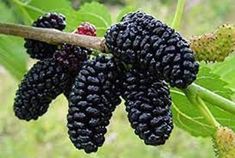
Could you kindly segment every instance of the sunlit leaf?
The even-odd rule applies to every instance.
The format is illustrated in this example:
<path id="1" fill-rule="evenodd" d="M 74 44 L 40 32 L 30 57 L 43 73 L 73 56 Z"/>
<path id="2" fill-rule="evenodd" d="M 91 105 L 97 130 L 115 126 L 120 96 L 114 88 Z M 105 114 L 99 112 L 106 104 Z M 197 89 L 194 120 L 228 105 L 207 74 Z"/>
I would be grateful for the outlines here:
<path id="1" fill-rule="evenodd" d="M 235 90 L 235 55 L 232 55 L 232 56 L 228 58 L 222 63 L 216 63 L 212 65 L 213 72 L 221 76 L 222 79 L 227 82 L 229 87 L 233 89 L 234 92 Z"/>
<path id="2" fill-rule="evenodd" d="M 213 73 L 211 69 L 204 67 L 203 66 L 200 70 L 200 71 L 197 78 L 196 83 L 222 96 L 226 98 L 231 99 L 232 94 L 233 96 L 233 92 L 230 88 L 226 87 L 228 86 L 228 83 L 225 81 L 221 79 L 220 75 Z"/>
<path id="3" fill-rule="evenodd" d="M 25 52 L 23 48 L 23 40 L 21 40 L 18 38 L 9 37 L 5 36 L 0 36 L 0 65 L 4 66 L 4 68 L 8 70 L 16 79 L 21 79 L 26 70 L 26 56 Z M 16 22 L 16 19 L 11 9 L 6 7 L 4 3 L 0 3 L 0 21 L 3 22 Z"/>
<path id="4" fill-rule="evenodd" d="M 203 117 L 204 116 L 201 116 L 199 111 L 190 103 L 183 93 L 177 92 L 172 91 L 171 93 L 173 101 L 174 104 L 172 108 L 173 114 L 173 119 L 175 124 L 179 127 L 187 131 L 194 136 L 211 136 L 215 131 L 215 129 L 207 123 Z"/>
<path id="5" fill-rule="evenodd" d="M 61 10 L 66 10 L 71 9 L 70 2 L 66 0 L 50 0 L 46 1 L 43 3 L 42 4 L 42 0 L 31 0 L 30 4 L 29 2 L 28 4 L 35 7 L 39 8 L 46 11 Z"/>
<path id="6" fill-rule="evenodd" d="M 26 64 L 27 56 L 23 47 L 23 40 L 20 40 L 16 38 L 10 37 L 0 36 L 0 64 L 2 64 L 15 78 L 20 80 L 26 71 Z"/>
<path id="7" fill-rule="evenodd" d="M 13 22 L 11 23 L 16 22 L 16 18 L 15 18 L 11 8 L 8 8 L 4 3 L 0 3 L 0 21 L 2 22 L 6 22 L 8 23 Z"/>
<path id="8" fill-rule="evenodd" d="M 109 12 L 109 11 L 106 6 L 105 6 L 101 4 L 96 2 L 91 2 L 93 3 L 86 3 L 80 8 L 79 12 L 85 13 L 83 12 L 91 13 L 89 14 L 100 18 L 103 23 L 105 23 L 106 27 L 110 26 L 112 22 L 110 13 Z"/>

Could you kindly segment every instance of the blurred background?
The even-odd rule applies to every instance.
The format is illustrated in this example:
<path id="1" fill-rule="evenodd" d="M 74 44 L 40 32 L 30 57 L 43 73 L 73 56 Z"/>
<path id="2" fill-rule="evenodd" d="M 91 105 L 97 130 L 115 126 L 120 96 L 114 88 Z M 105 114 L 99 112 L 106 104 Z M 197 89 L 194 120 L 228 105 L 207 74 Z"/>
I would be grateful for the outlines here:
<path id="1" fill-rule="evenodd" d="M 47 113 L 37 121 L 27 122 L 18 120 L 14 115 L 12 107 L 14 99 L 15 92 L 20 82 L 8 72 L 5 68 L 0 65 L 0 158 L 37 158 L 41 157 L 48 158 L 73 158 L 77 157 L 81 158 L 85 157 L 98 158 L 112 157 L 113 158 L 127 158 L 131 157 L 140 158 L 199 158 L 213 158 L 214 156 L 211 139 L 207 138 L 193 137 L 186 132 L 176 127 L 175 128 L 170 138 L 164 146 L 154 147 L 147 146 L 135 135 L 128 122 L 124 106 L 120 105 L 115 112 L 106 135 L 106 141 L 103 147 L 96 153 L 88 155 L 81 151 L 76 150 L 68 138 L 66 124 L 66 118 L 68 106 L 66 99 L 62 95 L 55 100 L 51 105 Z M 187 0 L 181 27 L 179 31 L 187 38 L 197 35 L 212 31 L 220 25 L 226 23 L 234 24 L 235 14 L 235 0 Z M 134 8 L 139 8 L 170 24 L 173 18 L 177 2 L 176 0 L 99 0 L 99 2 L 104 3 L 109 9 L 113 17 L 117 16 L 118 12 L 123 8 L 127 6 Z M 11 5 L 13 0 L 0 0 L 0 20 L 7 21 L 9 17 L 4 15 L 4 9 L 9 8 L 14 15 L 15 8 Z M 76 11 L 83 4 L 93 0 L 71 0 L 69 2 Z M 26 56 L 27 66 L 30 67 L 34 61 L 28 59 L 26 53 L 21 56 Z M 18 41 L 22 43 L 22 47 L 15 48 L 15 51 L 24 51 L 23 46 L 23 41 Z M 46 0 L 43 5 L 45 5 L 52 0 Z M 11 71 L 18 66 L 14 64 Z"/>

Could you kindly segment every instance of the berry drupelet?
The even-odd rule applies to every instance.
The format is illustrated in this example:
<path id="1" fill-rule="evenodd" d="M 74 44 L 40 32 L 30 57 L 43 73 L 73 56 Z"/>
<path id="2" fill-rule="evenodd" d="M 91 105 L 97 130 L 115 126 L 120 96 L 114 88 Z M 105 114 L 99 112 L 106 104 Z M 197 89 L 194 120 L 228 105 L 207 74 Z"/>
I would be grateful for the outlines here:
<path id="1" fill-rule="evenodd" d="M 21 83 L 17 92 L 14 105 L 14 110 L 17 117 L 28 121 L 33 119 L 35 120 L 46 112 L 52 100 L 62 93 L 68 98 L 74 79 L 78 73 L 83 62 L 87 60 L 91 50 L 82 47 L 65 44 L 61 44 L 55 51 L 53 56 L 48 59 L 45 59 L 37 62 L 25 76 L 25 77 Z M 58 21 L 58 25 L 54 24 L 57 21 L 52 19 L 55 18 L 56 20 L 56 14 L 47 13 L 47 15 L 40 18 L 35 22 L 35 26 L 45 26 L 49 27 L 50 23 L 46 22 L 46 19 L 50 17 L 52 22 L 56 28 L 61 29 L 62 24 L 59 25 L 59 19 Z M 38 21 L 42 20 L 42 22 Z"/>

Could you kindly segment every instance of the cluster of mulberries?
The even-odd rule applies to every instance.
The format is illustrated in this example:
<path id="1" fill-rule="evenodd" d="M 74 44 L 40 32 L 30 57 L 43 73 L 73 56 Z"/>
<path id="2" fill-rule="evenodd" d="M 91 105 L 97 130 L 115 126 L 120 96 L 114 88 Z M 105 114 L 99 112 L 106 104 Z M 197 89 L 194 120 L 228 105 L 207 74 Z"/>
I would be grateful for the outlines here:
<path id="1" fill-rule="evenodd" d="M 193 51 L 189 48 L 189 44 L 176 32 L 171 28 L 165 24 L 151 16 L 139 11 L 137 12 L 128 14 L 124 17 L 121 22 L 112 26 L 107 32 L 105 36 L 107 46 L 111 53 L 117 58 L 123 61 L 128 64 L 140 64 L 144 68 L 160 77 L 170 83 L 171 86 L 181 88 L 185 88 L 195 80 L 197 75 L 199 66 L 195 59 Z"/>
<path id="2" fill-rule="evenodd" d="M 148 145 L 159 145 L 164 144 L 169 137 L 173 127 L 171 108 L 171 100 L 169 88 L 166 83 L 167 81 L 172 87 L 183 88 L 187 88 L 196 78 L 197 72 L 198 74 L 199 65 L 195 59 L 194 53 L 190 48 L 188 42 L 182 38 L 180 34 L 165 24 L 151 16 L 139 11 L 128 14 L 122 18 L 121 22 L 110 27 L 107 31 L 105 37 L 105 42 L 108 49 L 113 55 L 115 59 L 122 62 L 128 67 L 122 77 L 119 77 L 117 86 L 121 91 L 121 95 L 125 101 L 126 109 L 129 121 L 136 134 Z"/>
<path id="3" fill-rule="evenodd" d="M 168 139 L 173 128 L 170 91 L 166 81 L 172 86 L 180 88 L 185 88 L 195 80 L 198 70 L 198 64 L 195 60 L 194 55 L 187 42 L 179 34 L 169 27 L 151 16 L 141 12 L 135 12 L 124 16 L 121 22 L 112 26 L 106 33 L 105 38 L 105 42 L 112 56 L 97 56 L 91 59 L 88 56 L 93 52 L 89 49 L 67 44 L 62 44 L 58 46 L 51 45 L 37 41 L 27 40 L 25 45 L 28 53 L 34 58 L 41 59 L 25 76 L 17 92 L 14 107 L 15 112 L 17 117 L 27 120 L 36 119 L 45 113 L 51 101 L 56 98 L 59 94 L 63 93 L 69 101 L 69 108 L 67 118 L 67 123 L 69 138 L 77 149 L 82 149 L 87 153 L 96 152 L 100 146 L 102 146 L 105 140 L 105 135 L 112 113 L 121 102 L 120 96 L 125 100 L 126 109 L 129 121 L 136 134 L 148 145 L 162 145 Z M 62 31 L 65 27 L 64 23 L 65 18 L 61 14 L 49 13 L 37 20 L 33 25 L 37 27 L 54 28 Z M 91 36 L 96 36 L 95 27 L 87 23 L 83 23 L 74 33 L 83 34 Z"/>
<path id="4" fill-rule="evenodd" d="M 75 78 L 78 73 L 82 63 L 88 59 L 91 52 L 91 50 L 77 46 L 66 44 L 57 45 L 53 45 L 42 42 L 29 39 L 26 39 L 25 46 L 27 53 L 32 57 L 40 60 L 25 74 L 24 78 L 19 86 L 19 88 L 16 93 L 14 108 L 15 114 L 18 118 L 23 119 L 29 121 L 33 119 L 35 120 L 46 112 L 48 107 L 52 100 L 62 93 L 68 98 L 73 83 Z M 36 20 L 33 24 L 34 27 L 51 28 L 57 29 L 62 31 L 65 27 L 65 18 L 63 15 L 55 13 L 47 13 Z M 95 27 L 91 30 L 87 29 L 87 30 L 90 35 L 92 31 L 95 31 Z M 86 32 L 84 31 L 81 33 L 86 34 Z M 78 28 L 83 29 L 82 26 Z"/>

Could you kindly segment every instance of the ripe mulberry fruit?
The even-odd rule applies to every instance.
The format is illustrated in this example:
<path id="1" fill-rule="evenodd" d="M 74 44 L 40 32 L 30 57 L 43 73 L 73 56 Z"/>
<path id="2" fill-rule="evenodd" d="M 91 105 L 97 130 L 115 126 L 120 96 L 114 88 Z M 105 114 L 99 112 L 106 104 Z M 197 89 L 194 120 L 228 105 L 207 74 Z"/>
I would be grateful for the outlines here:
<path id="1" fill-rule="evenodd" d="M 105 37 L 107 46 L 111 53 L 118 59 L 125 62 L 127 64 L 140 65 L 152 73 L 156 74 L 163 79 L 170 83 L 171 87 L 185 88 L 195 80 L 198 72 L 199 64 L 195 61 L 194 52 L 189 48 L 189 44 L 179 34 L 165 24 L 151 16 L 144 13 L 138 11 L 138 12 L 128 14 L 123 18 L 121 22 L 112 26 L 106 33 Z"/>
<path id="2" fill-rule="evenodd" d="M 169 89 L 165 82 L 155 77 L 148 72 L 142 70 L 136 69 L 132 69 L 126 73 L 123 85 L 124 92 L 122 96 L 125 100 L 126 110 L 128 113 L 128 118 L 130 122 L 132 127 L 135 131 L 135 132 L 140 138 L 144 140 L 145 144 L 150 145 L 159 145 L 164 144 L 167 139 L 168 139 L 173 128 L 172 118 L 172 114 L 170 109 L 171 105 L 171 99 Z"/>
<path id="3" fill-rule="evenodd" d="M 68 122 L 67 126 L 68 128 L 68 133 L 72 142 L 76 148 L 82 149 L 87 153 L 95 152 L 104 142 L 105 138 L 104 136 L 107 130 L 106 127 L 109 123 L 109 121 L 116 106 L 121 102 L 120 98 L 116 94 L 113 87 L 116 78 L 118 74 L 117 68 L 112 58 L 102 56 L 95 59 L 85 62 L 80 71 L 76 79 L 70 95 L 69 111 L 67 116 Z"/>
<path id="4" fill-rule="evenodd" d="M 33 119 L 35 120 L 46 112 L 49 106 L 50 102 L 63 92 L 69 78 L 66 72 L 61 65 L 57 63 L 50 59 L 46 60 L 40 61 L 33 66 L 30 70 L 25 76 L 18 89 L 16 93 L 15 101 L 14 106 L 15 115 L 20 119 L 26 120 L 28 121 Z"/>
<path id="5" fill-rule="evenodd" d="M 45 59 L 50 58 L 54 55 L 53 54 L 57 48 L 57 46 L 43 42 L 37 41 L 38 40 L 25 39 L 25 45 L 24 45 L 28 54 L 29 54 L 31 58 L 33 58 L 41 60 Z M 44 15 L 38 18 L 38 19 L 31 25 L 35 27 L 46 28 L 51 28 L 56 29 L 61 31 L 65 29 L 66 25 L 65 18 L 62 14 L 52 13 L 48 13 Z"/>

